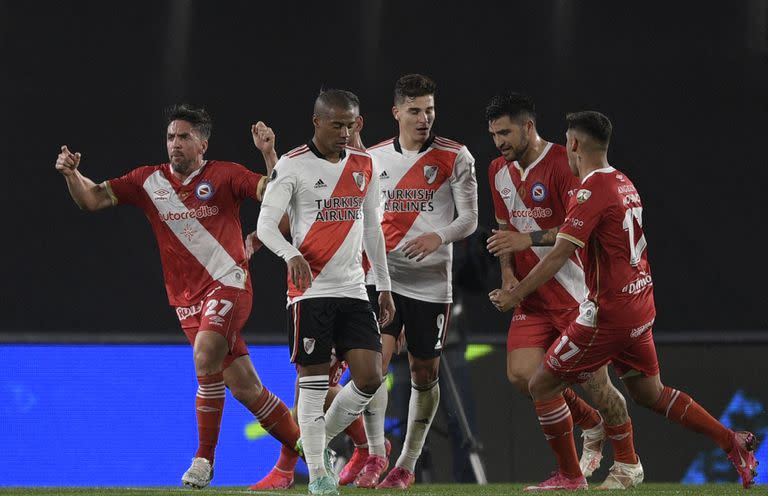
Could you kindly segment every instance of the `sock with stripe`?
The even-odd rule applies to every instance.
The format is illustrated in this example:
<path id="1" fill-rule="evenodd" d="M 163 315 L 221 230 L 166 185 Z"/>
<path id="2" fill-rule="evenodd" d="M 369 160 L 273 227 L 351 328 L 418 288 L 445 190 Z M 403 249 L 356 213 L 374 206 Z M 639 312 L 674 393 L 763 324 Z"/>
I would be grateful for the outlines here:
<path id="1" fill-rule="evenodd" d="M 325 426 L 326 422 L 323 410 L 325 399 L 328 391 L 329 375 L 304 376 L 299 378 L 298 417 L 298 421 L 301 432 L 304 456 L 309 470 L 310 482 L 327 474 L 324 466 L 323 455 L 326 445 Z"/>
<path id="2" fill-rule="evenodd" d="M 573 436 L 573 419 L 570 411 L 562 394 L 550 400 L 540 401 L 533 401 L 539 422 L 547 440 L 555 454 L 560 471 L 570 478 L 582 477 L 577 453 Z"/>
<path id="3" fill-rule="evenodd" d="M 614 460 L 622 463 L 631 464 L 636 464 L 638 460 L 634 449 L 632 421 L 630 420 L 620 425 L 611 425 L 605 424 L 605 428 L 606 434 L 609 438 L 614 451 Z"/>
<path id="4" fill-rule="evenodd" d="M 214 374 L 198 376 L 198 388 L 196 396 L 196 412 L 199 443 L 195 457 L 207 458 L 213 465 L 215 450 L 219 435 L 225 397 L 225 386 L 222 371 Z"/>
<path id="5" fill-rule="evenodd" d="M 715 442 L 725 451 L 729 451 L 731 447 L 731 431 L 714 418 L 702 407 L 684 392 L 665 386 L 657 403 L 650 409 L 693 431 L 704 434 Z"/>
<path id="6" fill-rule="evenodd" d="M 438 380 L 423 386 L 412 383 L 409 405 L 407 431 L 401 454 L 396 462 L 396 466 L 407 469 L 411 472 L 415 472 L 415 465 L 422 451 L 426 437 L 439 404 L 440 392 Z"/>
<path id="7" fill-rule="evenodd" d="M 300 435 L 299 428 L 291 415 L 289 410 L 285 403 L 272 393 L 264 386 L 258 398 L 246 407 L 252 412 L 263 428 L 284 445 L 290 448 L 294 448 Z"/>
<path id="8" fill-rule="evenodd" d="M 364 393 L 356 387 L 353 380 L 350 380 L 341 390 L 333 400 L 326 413 L 326 437 L 329 442 L 348 427 L 362 412 L 374 395 Z"/>
<path id="9" fill-rule="evenodd" d="M 364 433 L 367 439 L 369 453 L 382 457 L 386 456 L 384 427 L 388 396 L 386 381 L 382 381 L 381 385 L 374 394 L 373 397 L 366 407 L 363 417 L 365 429 Z"/>
<path id="10" fill-rule="evenodd" d="M 571 388 L 566 388 L 563 392 L 563 396 L 572 416 L 574 425 L 578 425 L 583 430 L 591 429 L 599 425 L 602 420 L 597 410 L 589 405 L 584 400 L 577 396 Z"/>

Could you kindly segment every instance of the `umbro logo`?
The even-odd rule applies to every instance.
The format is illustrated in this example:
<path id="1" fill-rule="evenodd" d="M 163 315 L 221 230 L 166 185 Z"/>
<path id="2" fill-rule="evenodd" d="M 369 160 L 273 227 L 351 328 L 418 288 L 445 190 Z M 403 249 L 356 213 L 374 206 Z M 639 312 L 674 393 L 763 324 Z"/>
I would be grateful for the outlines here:
<path id="1" fill-rule="evenodd" d="M 321 180 L 323 179 L 317 179 L 319 180 L 315 183 L 314 188 L 323 188 L 328 186 Z"/>
<path id="2" fill-rule="evenodd" d="M 380 175 L 380 179 L 387 179 L 390 177 L 385 169 Z"/>

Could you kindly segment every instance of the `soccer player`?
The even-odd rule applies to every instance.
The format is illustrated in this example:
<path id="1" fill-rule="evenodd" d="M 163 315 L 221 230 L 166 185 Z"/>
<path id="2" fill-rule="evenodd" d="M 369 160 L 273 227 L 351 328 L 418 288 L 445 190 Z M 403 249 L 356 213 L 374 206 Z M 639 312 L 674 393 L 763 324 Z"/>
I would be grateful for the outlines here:
<path id="1" fill-rule="evenodd" d="M 373 161 L 366 152 L 346 147 L 359 115 L 359 100 L 353 93 L 344 90 L 328 89 L 319 94 L 315 102 L 313 119 L 314 136 L 308 143 L 289 152 L 278 161 L 267 187 L 257 227 L 258 237 L 264 245 L 286 261 L 288 269 L 288 320 L 291 361 L 300 365 L 299 380 L 298 417 L 302 435 L 301 441 L 310 476 L 309 494 L 338 494 L 337 483 L 324 453 L 328 441 L 342 431 L 362 412 L 382 383 L 380 332 L 366 292 L 361 251 L 363 247 L 371 260 L 378 290 L 381 325 L 387 325 L 393 318 L 395 309 L 391 294 L 383 234 L 378 219 L 379 179 L 373 172 Z M 348 363 L 352 379 L 335 398 L 324 416 L 323 407 L 329 385 L 329 370 L 332 347 Z M 277 227 L 285 212 L 289 216 L 292 244 L 285 240 Z"/>
<path id="2" fill-rule="evenodd" d="M 226 386 L 234 397 L 253 413 L 264 428 L 285 445 L 293 447 L 298 440 L 299 431 L 285 404 L 262 385 L 250 359 L 241 331 L 251 311 L 252 290 L 243 243 L 239 212 L 240 202 L 247 198 L 261 200 L 267 177 L 253 172 L 236 163 L 204 159 L 211 133 L 211 119 L 205 110 L 179 104 L 168 111 L 166 140 L 169 163 L 139 167 L 118 178 L 97 184 L 79 172 L 81 153 L 71 153 L 67 146 L 62 146 L 55 167 L 64 176 L 72 198 L 81 209 L 94 211 L 122 204 L 134 205 L 143 210 L 149 220 L 159 245 L 169 303 L 175 307 L 182 328 L 194 350 L 194 362 L 199 386 L 195 401 L 199 440 L 199 445 L 191 466 L 182 477 L 183 484 L 196 488 L 206 487 L 213 477 L 214 453 L 218 439 Z M 274 162 L 272 135 L 262 122 L 252 127 L 254 141 L 268 160 Z"/>
<path id="3" fill-rule="evenodd" d="M 580 470 L 572 433 L 573 418 L 561 393 L 567 382 L 580 382 L 611 360 L 629 392 L 636 402 L 691 430 L 704 434 L 721 447 L 735 466 L 745 488 L 750 488 L 756 475 L 754 451 L 757 441 L 753 433 L 732 431 L 719 422 L 689 396 L 662 383 L 652 333 L 655 314 L 652 277 L 647 257 L 647 243 L 643 230 L 642 204 L 639 194 L 627 176 L 609 164 L 607 154 L 612 128 L 609 119 L 600 112 L 586 111 L 567 115 L 566 150 L 571 171 L 581 179 L 580 188 L 571 199 L 565 221 L 560 229 L 553 249 L 513 288 L 495 290 L 489 298 L 500 311 L 519 306 L 526 297 L 555 275 L 578 250 L 583 263 L 589 296 L 581 305 L 578 318 L 549 349 L 529 385 L 542 429 L 557 458 L 559 470 L 550 479 L 526 489 L 532 491 L 584 489 L 588 486 Z"/>
<path id="4" fill-rule="evenodd" d="M 452 243 L 470 235 L 477 227 L 477 188 L 473 157 L 464 145 L 433 134 L 436 83 L 425 75 L 409 74 L 400 78 L 395 84 L 393 115 L 398 124 L 399 135 L 367 149 L 376 162 L 380 182 L 383 217 L 381 224 L 386 238 L 387 258 L 397 312 L 392 324 L 383 328 L 383 371 L 387 370 L 399 336 L 404 332 L 407 343 L 412 384 L 405 441 L 396 465 L 379 484 L 379 479 L 390 463 L 383 452 L 384 416 L 365 419 L 370 455 L 356 482 L 356 486 L 406 490 L 415 481 L 414 470 L 439 403 L 439 361 L 449 324 L 452 298 L 451 272 Z M 382 389 L 377 395 L 386 401 L 386 391 Z"/>
<path id="5" fill-rule="evenodd" d="M 502 156 L 492 161 L 488 171 L 491 193 L 499 229 L 488 241 L 489 250 L 498 256 L 501 267 L 502 288 L 510 289 L 526 276 L 541 258 L 550 251 L 559 227 L 563 222 L 570 195 L 578 188 L 578 181 L 569 168 L 564 146 L 543 140 L 537 132 L 535 104 L 529 97 L 515 93 L 494 96 L 486 108 L 489 132 Z M 546 350 L 578 315 L 579 304 L 586 299 L 587 293 L 582 266 L 575 258 L 568 260 L 555 276 L 530 295 L 516 308 L 511 320 L 507 341 L 507 375 L 510 382 L 525 395 L 529 396 L 528 382 L 540 363 Z M 579 467 L 587 478 L 599 467 L 606 430 L 614 448 L 615 463 L 601 489 L 623 489 L 638 485 L 643 479 L 643 469 L 634 451 L 631 422 L 628 415 L 624 398 L 610 382 L 606 367 L 602 367 L 585 384 L 606 419 L 604 424 L 597 411 L 575 395 L 571 388 L 564 389 L 563 394 L 576 424 L 583 429 L 584 445 Z M 513 254 L 507 252 L 508 237 L 516 236 L 529 240 L 528 245 Z"/>

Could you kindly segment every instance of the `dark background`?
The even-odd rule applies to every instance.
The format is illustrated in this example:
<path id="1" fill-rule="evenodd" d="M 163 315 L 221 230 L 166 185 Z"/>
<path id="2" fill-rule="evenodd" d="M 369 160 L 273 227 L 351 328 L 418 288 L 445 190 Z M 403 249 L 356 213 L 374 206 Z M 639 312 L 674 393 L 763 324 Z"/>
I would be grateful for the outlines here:
<path id="1" fill-rule="evenodd" d="M 139 211 L 126 207 L 90 214 L 77 211 L 53 165 L 61 144 L 83 153 L 81 172 L 98 182 L 142 164 L 165 162 L 163 107 L 184 101 L 207 107 L 215 121 L 208 157 L 236 161 L 262 171 L 264 166 L 250 139 L 249 124 L 261 119 L 276 129 L 279 152 L 286 151 L 311 137 L 311 104 L 320 87 L 341 87 L 359 94 L 366 123 L 363 139 L 369 145 L 396 134 L 390 111 L 393 82 L 408 71 L 430 74 L 438 83 L 436 132 L 467 144 L 477 161 L 481 229 L 493 227 L 485 167 L 496 156 L 482 112 L 492 94 L 509 89 L 531 94 L 538 103 L 540 135 L 556 142 L 564 141 L 564 113 L 593 108 L 610 115 L 616 128 L 608 159 L 632 178 L 644 199 L 644 220 L 658 308 L 657 333 L 684 331 L 752 331 L 768 329 L 762 243 L 766 212 L 761 193 L 768 178 L 765 147 L 768 76 L 768 6 L 765 1 L 721 2 L 713 6 L 694 2 L 412 2 L 367 0 L 340 3 L 322 2 L 23 2 L 0 1 L 1 115 L 4 231 L 2 237 L 2 333 L 79 332 L 94 336 L 143 333 L 181 336 L 165 295 L 157 248 L 148 224 Z M 281 335 L 284 323 L 284 264 L 265 249 L 251 260 L 256 300 L 247 336 Z M 508 317 L 496 314 L 485 298 L 477 295 L 465 309 L 475 332 L 505 334 Z M 243 209 L 243 229 L 254 230 L 258 208 L 253 202 Z M 491 273 L 484 286 L 494 287 L 496 274 Z"/>

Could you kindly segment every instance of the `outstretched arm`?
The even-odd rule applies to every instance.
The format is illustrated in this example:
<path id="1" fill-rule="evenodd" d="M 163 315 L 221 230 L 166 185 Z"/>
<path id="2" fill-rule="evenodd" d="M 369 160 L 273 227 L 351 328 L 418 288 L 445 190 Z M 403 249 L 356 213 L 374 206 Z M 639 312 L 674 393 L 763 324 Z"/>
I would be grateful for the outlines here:
<path id="1" fill-rule="evenodd" d="M 546 230 L 535 231 L 530 233 L 523 233 L 506 230 L 493 230 L 493 235 L 489 237 L 487 247 L 490 253 L 497 257 L 504 255 L 526 250 L 532 246 L 554 246 L 559 227 L 554 227 Z"/>
<path id="2" fill-rule="evenodd" d="M 62 146 L 56 162 L 55 167 L 65 178 L 71 197 L 81 210 L 93 211 L 103 209 L 114 205 L 112 198 L 109 193 L 108 187 L 105 183 L 97 184 L 90 179 L 81 174 L 78 169 L 82 155 L 79 152 L 75 153 L 70 152 L 67 146 Z"/>

